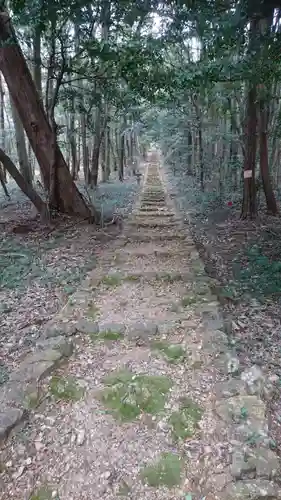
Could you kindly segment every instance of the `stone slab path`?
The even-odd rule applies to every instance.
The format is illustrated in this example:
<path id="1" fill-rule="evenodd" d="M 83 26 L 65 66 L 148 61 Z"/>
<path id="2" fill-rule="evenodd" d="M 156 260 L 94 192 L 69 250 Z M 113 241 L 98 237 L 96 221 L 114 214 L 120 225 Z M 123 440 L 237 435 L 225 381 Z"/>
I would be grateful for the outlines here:
<path id="1" fill-rule="evenodd" d="M 145 175 L 141 196 L 123 233 L 100 259 L 99 265 L 48 328 L 38 345 L 38 351 L 24 360 L 1 396 L 0 435 L 2 446 L 0 469 L 0 500 L 115 500 L 122 497 L 134 500 L 239 500 L 281 499 L 279 483 L 279 460 L 267 435 L 267 419 L 264 398 L 271 397 L 276 389 L 276 380 L 267 380 L 257 366 L 241 374 L 235 353 L 230 349 L 219 312 L 216 296 L 212 292 L 212 280 L 205 275 L 203 266 L 188 230 L 181 222 L 169 197 L 157 154 L 152 154 Z M 68 363 L 60 364 L 69 355 Z M 21 420 L 22 427 L 15 426 Z"/>

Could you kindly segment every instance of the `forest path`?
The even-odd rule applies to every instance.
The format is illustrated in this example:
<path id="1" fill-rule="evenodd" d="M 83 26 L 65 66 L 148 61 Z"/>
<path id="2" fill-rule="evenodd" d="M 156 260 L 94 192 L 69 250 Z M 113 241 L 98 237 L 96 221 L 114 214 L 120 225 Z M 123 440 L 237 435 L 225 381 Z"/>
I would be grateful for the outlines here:
<path id="1" fill-rule="evenodd" d="M 115 500 L 121 497 L 137 500 L 193 500 L 281 498 L 276 485 L 270 482 L 265 474 L 258 480 L 251 461 L 251 480 L 239 481 L 239 470 L 243 468 L 242 446 L 239 442 L 247 424 L 256 430 L 265 425 L 264 404 L 254 395 L 244 395 L 240 378 L 224 382 L 227 362 L 226 342 L 215 296 L 211 293 L 210 284 L 188 231 L 182 226 L 166 191 L 157 156 L 152 156 L 146 171 L 141 197 L 123 233 L 108 252 L 101 256 L 98 268 L 90 274 L 84 285 L 61 312 L 60 318 L 75 325 L 77 332 L 75 353 L 68 364 L 44 381 L 42 389 L 48 396 L 34 413 L 29 424 L 13 436 L 7 458 L 0 495 L 1 500 Z M 229 466 L 236 441 L 239 455 L 234 472 Z M 243 421 L 232 434 L 234 422 L 241 417 Z"/>

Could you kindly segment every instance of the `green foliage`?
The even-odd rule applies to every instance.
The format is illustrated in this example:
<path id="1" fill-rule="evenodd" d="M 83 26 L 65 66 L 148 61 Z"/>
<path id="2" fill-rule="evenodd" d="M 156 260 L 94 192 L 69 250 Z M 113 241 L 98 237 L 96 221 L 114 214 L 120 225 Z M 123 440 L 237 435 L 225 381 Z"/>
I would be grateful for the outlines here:
<path id="1" fill-rule="evenodd" d="M 60 500 L 60 499 L 57 493 L 53 494 L 56 490 L 51 488 L 47 486 L 42 486 L 34 493 L 29 497 L 29 500 Z"/>
<path id="2" fill-rule="evenodd" d="M 112 275 L 108 275 L 103 277 L 100 283 L 108 287 L 115 287 L 121 284 L 122 280 L 121 276 L 113 274 Z"/>
<path id="3" fill-rule="evenodd" d="M 181 481 L 181 477 L 182 463 L 181 459 L 176 455 L 172 453 L 163 453 L 157 463 L 149 465 L 143 468 L 141 472 L 141 477 L 142 481 L 152 487 L 156 487 L 165 486 L 169 488 L 172 488 L 179 485 Z"/>
<path id="4" fill-rule="evenodd" d="M 168 342 L 160 341 L 154 341 L 152 344 L 152 349 L 154 349 L 160 351 L 165 358 L 169 363 L 175 363 L 180 362 L 184 360 L 186 355 L 185 351 L 181 345 L 179 344 L 169 344 Z"/>
<path id="5" fill-rule="evenodd" d="M 86 316 L 91 319 L 93 320 L 96 319 L 99 313 L 99 309 L 95 304 L 93 301 L 91 301 L 88 306 L 88 308 L 86 312 Z"/>
<path id="6" fill-rule="evenodd" d="M 84 389 L 76 382 L 74 378 L 68 377 L 70 378 L 65 378 L 61 376 L 54 375 L 50 381 L 49 388 L 50 394 L 54 396 L 56 400 L 74 401 L 74 402 L 79 400 L 83 397 L 84 393 Z"/>
<path id="7" fill-rule="evenodd" d="M 179 411 L 173 412 L 170 417 L 169 422 L 172 427 L 172 432 L 175 439 L 180 439 L 184 440 L 187 438 L 191 438 L 195 433 L 198 427 L 198 424 L 202 417 L 203 411 L 197 403 L 186 397 L 181 403 Z"/>
<path id="8" fill-rule="evenodd" d="M 161 376 L 138 375 L 125 371 L 121 371 L 113 374 L 106 378 L 104 382 L 107 387 L 100 394 L 101 399 L 105 406 L 111 410 L 114 416 L 122 421 L 128 421 L 133 420 L 139 416 L 143 412 L 151 414 L 155 414 L 164 409 L 166 397 L 172 385 L 171 381 L 167 377 Z"/>
<path id="9" fill-rule="evenodd" d="M 194 295 L 185 295 L 181 300 L 181 304 L 183 307 L 187 307 L 197 303 L 199 298 Z"/>

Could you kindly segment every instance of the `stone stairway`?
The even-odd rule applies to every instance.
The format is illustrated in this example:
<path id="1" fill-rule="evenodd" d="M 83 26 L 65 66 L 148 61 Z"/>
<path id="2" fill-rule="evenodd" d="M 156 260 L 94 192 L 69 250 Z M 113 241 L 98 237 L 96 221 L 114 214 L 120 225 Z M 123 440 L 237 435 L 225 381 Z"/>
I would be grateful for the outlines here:
<path id="1" fill-rule="evenodd" d="M 167 192 L 158 158 L 153 155 L 145 173 L 141 195 L 123 233 L 100 258 L 97 267 L 46 331 L 45 342 L 61 344 L 59 338 L 74 345 L 74 353 L 67 364 L 39 383 L 42 397 L 30 412 L 30 430 L 24 448 L 16 432 L 4 449 L 5 462 L 11 464 L 2 474 L 0 499 L 23 500 L 116 500 L 122 496 L 134 500 L 272 500 L 281 498 L 277 477 L 279 466 L 278 458 L 269 446 L 264 402 L 260 398 L 262 389 L 272 390 L 273 386 L 267 385 L 259 372 L 249 373 L 240 374 L 237 359 L 228 353 L 228 341 L 224 332 L 216 298 L 187 228 L 182 223 Z"/>

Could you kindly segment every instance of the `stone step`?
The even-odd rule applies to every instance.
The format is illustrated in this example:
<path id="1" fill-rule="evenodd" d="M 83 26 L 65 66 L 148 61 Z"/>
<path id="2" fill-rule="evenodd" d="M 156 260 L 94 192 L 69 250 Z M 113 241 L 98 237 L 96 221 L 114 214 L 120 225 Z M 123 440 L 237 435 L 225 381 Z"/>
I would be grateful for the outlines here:
<path id="1" fill-rule="evenodd" d="M 152 211 L 148 211 L 150 212 L 137 212 L 133 213 L 134 216 L 142 221 L 148 219 L 162 219 L 162 218 L 168 221 L 177 220 L 176 216 L 174 214 L 168 213 L 158 212 Z"/>
<path id="2" fill-rule="evenodd" d="M 157 221 L 153 221 L 149 220 L 145 221 L 138 221 L 136 220 L 128 223 L 128 226 L 132 227 L 147 228 L 158 228 L 156 227 L 162 228 L 166 228 L 164 227 L 170 228 L 175 227 L 175 222 L 161 221 L 162 220 Z"/>
<path id="3" fill-rule="evenodd" d="M 128 242 L 139 242 L 162 241 L 185 241 L 187 237 L 185 235 L 177 233 L 163 233 L 155 231 L 150 231 L 152 232 L 146 232 L 132 233 L 128 232 L 128 234 L 124 233 L 124 235 L 126 238 Z"/>
<path id="4" fill-rule="evenodd" d="M 141 204 L 139 208 L 139 210 L 144 211 L 148 210 L 147 209 L 155 211 L 160 210 L 168 210 L 166 204 L 161 202 L 162 203 L 152 204 Z"/>
<path id="5" fill-rule="evenodd" d="M 141 198 L 144 199 L 150 199 L 157 200 L 166 199 L 165 193 L 153 194 L 151 193 L 143 193 Z"/>
<path id="6" fill-rule="evenodd" d="M 164 198 L 154 199 L 156 198 L 142 198 L 141 201 L 142 204 L 149 204 L 154 203 L 156 205 L 161 203 L 166 205 L 166 199 Z"/>
<path id="7" fill-rule="evenodd" d="M 190 271 L 173 271 L 169 272 L 165 271 L 160 271 L 144 271 L 128 272 L 124 275 L 124 279 L 134 282 L 140 280 L 148 281 L 157 280 L 161 280 L 169 282 L 178 281 L 182 281 L 186 282 L 190 280 L 193 275 Z"/>

